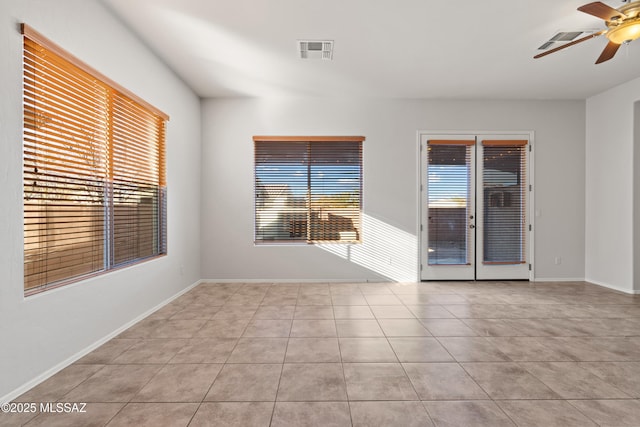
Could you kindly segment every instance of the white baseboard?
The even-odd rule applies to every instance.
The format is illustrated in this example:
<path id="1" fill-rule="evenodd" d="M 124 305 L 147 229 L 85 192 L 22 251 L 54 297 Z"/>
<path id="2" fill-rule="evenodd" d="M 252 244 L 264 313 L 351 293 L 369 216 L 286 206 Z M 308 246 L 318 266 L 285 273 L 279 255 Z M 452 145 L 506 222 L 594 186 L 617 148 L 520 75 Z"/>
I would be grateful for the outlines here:
<path id="1" fill-rule="evenodd" d="M 199 280 L 176 294 L 172 296 L 103 337 L 43 373 L 16 389 L 5 395 L 0 397 L 0 404 L 9 402 L 36 386 L 83 357 L 132 326 L 153 313 L 190 290 L 202 283 L 203 281 Z"/>
<path id="2" fill-rule="evenodd" d="M 378 279 L 380 280 L 364 279 L 236 279 L 225 279 L 218 278 L 214 279 L 205 279 L 201 280 L 201 283 L 376 283 L 389 282 L 388 280 Z"/>
<path id="3" fill-rule="evenodd" d="M 640 290 L 629 289 L 627 288 L 622 288 L 618 286 L 607 283 L 597 281 L 588 279 L 584 279 L 589 283 L 590 283 L 606 288 L 627 294 L 634 295 L 640 295 Z"/>
<path id="4" fill-rule="evenodd" d="M 636 294 L 640 294 L 640 290 L 636 290 L 623 288 L 613 285 L 606 283 L 584 278 L 535 278 L 534 282 L 584 282 L 627 294 L 635 295 Z"/>

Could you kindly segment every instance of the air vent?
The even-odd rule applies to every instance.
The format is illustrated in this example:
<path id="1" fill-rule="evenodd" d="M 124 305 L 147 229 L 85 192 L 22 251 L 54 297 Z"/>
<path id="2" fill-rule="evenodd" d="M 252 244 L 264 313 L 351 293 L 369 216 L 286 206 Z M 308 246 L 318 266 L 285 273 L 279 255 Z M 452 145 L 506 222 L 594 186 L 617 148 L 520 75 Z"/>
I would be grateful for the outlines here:
<path id="1" fill-rule="evenodd" d="M 538 50 L 545 50 L 549 48 L 554 45 L 554 42 L 548 41 L 539 47 Z"/>
<path id="2" fill-rule="evenodd" d="M 567 42 L 573 40 L 582 34 L 582 32 L 580 31 L 575 31 L 571 32 L 560 32 L 553 36 L 550 40 L 551 41 L 556 42 L 563 41 Z"/>
<path id="3" fill-rule="evenodd" d="M 598 30 L 591 30 L 590 30 L 558 32 L 546 42 L 539 47 L 538 50 L 546 50 L 550 48 L 555 48 L 572 41 L 576 39 L 581 36 L 583 37 L 593 33 Z"/>
<path id="4" fill-rule="evenodd" d="M 301 59 L 315 59 L 332 60 L 333 54 L 333 41 L 329 40 L 298 40 L 298 51 Z"/>

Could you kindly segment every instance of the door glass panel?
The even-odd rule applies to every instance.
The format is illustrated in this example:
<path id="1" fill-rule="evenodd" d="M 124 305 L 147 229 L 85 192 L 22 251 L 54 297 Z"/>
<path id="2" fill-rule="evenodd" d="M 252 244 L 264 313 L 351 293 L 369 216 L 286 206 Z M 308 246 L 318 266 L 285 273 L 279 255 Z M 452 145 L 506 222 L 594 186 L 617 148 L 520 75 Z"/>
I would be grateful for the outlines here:
<path id="1" fill-rule="evenodd" d="M 483 264 L 517 264 L 524 263 L 526 258 L 525 250 L 526 222 L 526 193 L 527 189 L 526 176 L 526 145 L 502 145 L 492 146 L 483 143 L 483 165 L 482 169 L 483 189 Z"/>
<path id="2" fill-rule="evenodd" d="M 471 145 L 460 145 L 428 144 L 427 182 L 428 194 L 428 265 L 469 265 L 471 253 L 468 220 L 472 214 L 470 203 L 471 197 Z"/>

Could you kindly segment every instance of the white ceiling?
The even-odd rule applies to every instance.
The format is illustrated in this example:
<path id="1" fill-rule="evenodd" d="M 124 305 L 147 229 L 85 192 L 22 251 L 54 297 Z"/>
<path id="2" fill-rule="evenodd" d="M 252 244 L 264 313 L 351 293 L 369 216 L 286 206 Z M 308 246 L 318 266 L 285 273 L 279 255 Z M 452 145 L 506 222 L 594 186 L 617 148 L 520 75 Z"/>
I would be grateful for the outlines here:
<path id="1" fill-rule="evenodd" d="M 577 7 L 591 0 L 207 0 L 102 0 L 119 16 L 202 97 L 299 95 L 304 96 L 493 99 L 583 99 L 636 77 L 640 76 L 640 39 L 620 49 L 614 59 L 599 65 L 593 64 L 608 41 L 602 36 L 540 59 L 533 59 L 536 49 L 558 31 L 604 29 L 604 21 L 577 11 Z M 335 43 L 333 61 L 297 59 L 297 39 L 330 39 Z M 616 9 L 624 4 L 619 0 L 604 0 Z"/>

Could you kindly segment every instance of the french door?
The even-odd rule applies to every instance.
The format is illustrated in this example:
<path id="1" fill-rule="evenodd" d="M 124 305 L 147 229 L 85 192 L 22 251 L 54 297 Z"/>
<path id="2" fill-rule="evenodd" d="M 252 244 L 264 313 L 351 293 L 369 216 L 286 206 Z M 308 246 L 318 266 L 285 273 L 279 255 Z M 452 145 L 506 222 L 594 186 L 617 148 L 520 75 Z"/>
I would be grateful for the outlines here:
<path id="1" fill-rule="evenodd" d="M 505 135 L 432 135 L 424 134 L 420 136 L 421 152 L 421 280 L 514 280 L 530 278 L 531 229 L 529 219 L 530 191 L 529 172 L 530 134 Z"/>

